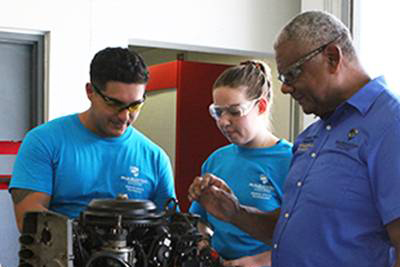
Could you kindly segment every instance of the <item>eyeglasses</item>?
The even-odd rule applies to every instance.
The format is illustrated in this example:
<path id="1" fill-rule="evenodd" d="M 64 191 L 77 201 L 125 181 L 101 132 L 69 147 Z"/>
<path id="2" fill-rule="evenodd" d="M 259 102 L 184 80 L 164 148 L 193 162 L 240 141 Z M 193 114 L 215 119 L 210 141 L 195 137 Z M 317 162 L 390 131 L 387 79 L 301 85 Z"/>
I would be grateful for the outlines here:
<path id="1" fill-rule="evenodd" d="M 220 119 L 225 111 L 228 114 L 233 117 L 242 117 L 248 115 L 249 113 L 256 104 L 257 103 L 258 103 L 260 99 L 254 99 L 256 100 L 250 102 L 237 104 L 226 106 L 219 106 L 214 104 L 214 103 L 209 106 L 209 112 L 212 117 L 216 120 Z"/>
<path id="2" fill-rule="evenodd" d="M 126 104 L 117 99 L 105 95 L 92 83 L 94 90 L 97 94 L 101 96 L 105 103 L 112 108 L 118 113 L 126 109 L 131 113 L 137 112 L 140 111 L 141 107 L 142 107 L 146 97 L 145 93 L 142 99 L 138 100 L 135 101 L 129 104 Z"/>
<path id="3" fill-rule="evenodd" d="M 327 43 L 310 52 L 295 62 L 295 63 L 288 67 L 287 71 L 278 75 L 278 79 L 283 83 L 287 85 L 293 84 L 295 82 L 302 72 L 301 68 L 303 64 L 310 60 L 317 55 L 323 51 L 329 45 L 336 41 L 342 37 L 342 35 L 340 35 L 328 43 Z"/>

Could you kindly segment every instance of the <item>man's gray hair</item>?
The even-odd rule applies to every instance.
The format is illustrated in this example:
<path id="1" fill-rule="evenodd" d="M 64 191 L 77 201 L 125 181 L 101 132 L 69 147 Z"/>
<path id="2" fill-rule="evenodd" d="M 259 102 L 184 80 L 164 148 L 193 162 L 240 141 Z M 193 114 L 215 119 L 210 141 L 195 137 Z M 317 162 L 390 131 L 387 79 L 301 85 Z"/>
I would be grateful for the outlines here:
<path id="1" fill-rule="evenodd" d="M 344 54 L 351 58 L 356 55 L 349 29 L 336 17 L 326 12 L 320 11 L 306 11 L 296 16 L 283 27 L 274 45 L 275 49 L 282 43 L 288 41 L 296 41 L 308 46 L 312 49 L 318 48 L 318 47 L 336 39 L 340 36 L 337 43 L 339 44 L 342 49 Z"/>

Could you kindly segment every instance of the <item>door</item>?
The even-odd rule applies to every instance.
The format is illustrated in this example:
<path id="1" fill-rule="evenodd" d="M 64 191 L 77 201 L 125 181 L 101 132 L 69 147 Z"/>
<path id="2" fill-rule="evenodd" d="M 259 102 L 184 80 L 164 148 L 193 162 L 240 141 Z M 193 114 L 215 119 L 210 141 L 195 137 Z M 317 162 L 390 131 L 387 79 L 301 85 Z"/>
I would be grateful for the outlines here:
<path id="1" fill-rule="evenodd" d="M 11 198 L 7 190 L 7 185 L 11 176 L 12 169 L 18 147 L 26 132 L 33 127 L 45 121 L 44 110 L 45 110 L 44 91 L 44 80 L 43 76 L 44 72 L 44 35 L 35 35 L 4 32 L 0 32 L 0 127 L 0 217 L 2 222 L 0 225 L 0 234 L 1 238 L 0 247 L 0 265 L 5 266 L 18 266 L 18 252 L 19 248 L 18 239 L 19 234 L 15 222 Z"/>

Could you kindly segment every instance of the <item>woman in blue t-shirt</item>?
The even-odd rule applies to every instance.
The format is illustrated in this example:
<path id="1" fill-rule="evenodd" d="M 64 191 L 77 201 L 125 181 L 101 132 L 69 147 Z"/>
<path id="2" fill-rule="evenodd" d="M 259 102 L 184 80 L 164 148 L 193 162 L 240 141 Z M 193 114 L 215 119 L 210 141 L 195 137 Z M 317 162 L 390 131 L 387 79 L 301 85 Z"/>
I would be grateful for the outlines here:
<path id="1" fill-rule="evenodd" d="M 213 152 L 203 164 L 201 171 L 202 175 L 209 173 L 223 179 L 229 186 L 242 204 L 255 207 L 260 210 L 269 211 L 279 208 L 281 204 L 282 189 L 291 159 L 291 149 L 292 145 L 285 140 L 280 139 L 271 133 L 270 112 L 272 101 L 272 94 L 270 68 L 263 61 L 248 61 L 241 64 L 227 69 L 218 77 L 213 86 L 213 102 L 209 108 L 210 114 L 216 121 L 218 128 L 231 144 L 220 148 Z M 233 225 L 219 220 L 207 213 L 198 202 L 193 202 L 190 208 L 190 212 L 198 214 L 212 226 L 214 231 L 211 244 L 224 260 L 224 266 L 270 266 L 271 256 L 271 247 L 253 238 Z"/>

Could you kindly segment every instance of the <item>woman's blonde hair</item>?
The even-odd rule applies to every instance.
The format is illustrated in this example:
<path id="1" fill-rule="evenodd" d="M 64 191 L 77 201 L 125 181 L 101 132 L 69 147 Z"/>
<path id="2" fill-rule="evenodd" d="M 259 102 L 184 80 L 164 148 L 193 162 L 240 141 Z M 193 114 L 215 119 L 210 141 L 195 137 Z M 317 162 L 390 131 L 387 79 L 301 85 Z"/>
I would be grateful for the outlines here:
<path id="1" fill-rule="evenodd" d="M 216 80 L 213 85 L 213 90 L 220 87 L 229 87 L 235 89 L 241 87 L 245 88 L 245 94 L 248 100 L 258 99 L 265 97 L 268 102 L 267 109 L 268 127 L 270 127 L 270 123 L 271 117 L 270 112 L 270 108 L 272 104 L 273 93 L 272 88 L 271 74 L 271 70 L 269 66 L 264 62 L 260 60 L 250 60 L 242 62 L 238 65 L 229 68 L 224 71 Z"/>

